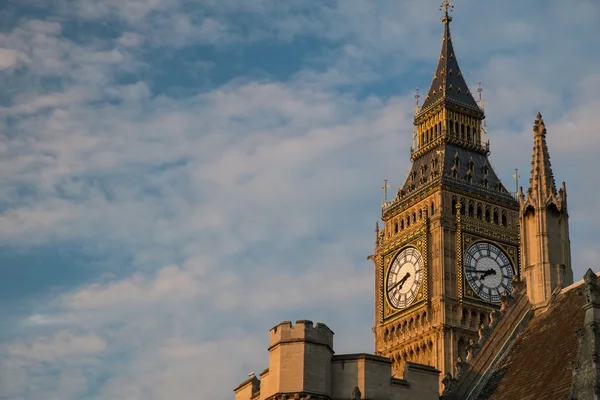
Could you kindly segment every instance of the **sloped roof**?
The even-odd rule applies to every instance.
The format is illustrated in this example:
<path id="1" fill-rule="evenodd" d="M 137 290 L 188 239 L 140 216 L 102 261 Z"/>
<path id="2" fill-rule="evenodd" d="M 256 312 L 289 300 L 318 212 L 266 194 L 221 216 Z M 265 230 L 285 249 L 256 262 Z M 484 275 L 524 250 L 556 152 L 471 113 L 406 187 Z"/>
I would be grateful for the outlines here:
<path id="1" fill-rule="evenodd" d="M 545 312 L 536 314 L 493 371 L 477 398 L 479 400 L 528 400 L 569 398 L 572 381 L 570 363 L 577 358 L 578 342 L 575 331 L 583 326 L 585 298 L 579 292 L 578 288 L 573 288 L 557 295 Z"/>
<path id="2" fill-rule="evenodd" d="M 516 202 L 497 176 L 486 155 L 454 144 L 445 143 L 435 151 L 430 151 L 414 161 L 410 171 L 403 185 L 400 189 L 405 195 L 416 194 L 427 187 L 433 182 L 440 181 L 450 184 L 454 187 L 460 187 L 468 192 L 475 193 L 485 196 L 490 196 L 492 192 L 494 196 L 516 204 Z M 434 174 L 432 163 L 435 158 L 439 161 L 438 173 Z M 455 167 L 455 158 L 459 159 L 458 168 Z M 411 178 L 412 173 L 416 173 L 416 179 Z M 456 178 L 453 178 L 453 170 L 456 170 Z M 422 170 L 426 179 L 422 179 Z M 469 182 L 467 179 L 467 175 L 471 176 Z"/>
<path id="3" fill-rule="evenodd" d="M 428 93 L 422 107 L 422 111 L 442 99 L 449 100 L 476 110 L 481 110 L 469 90 L 466 82 L 459 67 L 452 43 L 449 24 L 452 19 L 446 14 L 442 19 L 444 26 L 444 31 L 442 41 L 442 48 L 437 68 Z"/>

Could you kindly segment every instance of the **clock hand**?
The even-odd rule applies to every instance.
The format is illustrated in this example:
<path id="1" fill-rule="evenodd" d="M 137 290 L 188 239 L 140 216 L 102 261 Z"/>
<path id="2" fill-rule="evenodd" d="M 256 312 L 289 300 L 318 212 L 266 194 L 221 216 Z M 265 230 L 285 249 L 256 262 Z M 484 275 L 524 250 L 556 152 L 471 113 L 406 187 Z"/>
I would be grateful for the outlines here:
<path id="1" fill-rule="evenodd" d="M 407 272 L 403 279 L 399 282 L 399 289 L 402 289 L 403 285 L 410 276 L 410 273 Z"/>
<path id="2" fill-rule="evenodd" d="M 480 277 L 480 280 L 484 280 L 485 278 L 486 277 L 490 275 L 496 275 L 496 271 L 494 269 L 490 268 L 489 270 L 485 271 L 484 272 L 483 276 Z"/>
<path id="3" fill-rule="evenodd" d="M 392 287 L 388 289 L 388 291 L 392 291 L 394 289 L 398 286 L 400 286 L 400 290 L 401 289 L 406 280 L 410 277 L 410 273 L 407 272 L 405 276 L 399 281 L 395 283 Z"/>

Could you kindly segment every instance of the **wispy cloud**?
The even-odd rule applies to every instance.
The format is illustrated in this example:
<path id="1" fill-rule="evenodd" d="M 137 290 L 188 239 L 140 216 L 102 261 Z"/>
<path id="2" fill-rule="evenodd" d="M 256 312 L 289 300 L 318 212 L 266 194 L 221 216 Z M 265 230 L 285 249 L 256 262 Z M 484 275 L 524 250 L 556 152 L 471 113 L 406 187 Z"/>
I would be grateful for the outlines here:
<path id="1" fill-rule="evenodd" d="M 420 1 L 367 3 L 353 0 L 318 2 L 154 0 L 11 2 L 8 14 L 16 16 L 0 36 L 0 238 L 15 251 L 0 258 L 4 273 L 0 294 L 19 286 L 9 308 L 0 305 L 0 321 L 17 321 L 0 335 L 0 397 L 14 399 L 151 399 L 232 398 L 232 389 L 251 371 L 266 367 L 267 330 L 282 319 L 307 318 L 323 320 L 335 330 L 338 351 L 372 351 L 372 267 L 366 257 L 371 251 L 383 177 L 400 186 L 408 170 L 414 87 L 427 87 L 439 52 L 441 29 L 435 7 Z M 517 166 L 526 180 L 532 143 L 531 125 L 538 110 L 544 114 L 555 175 L 567 181 L 576 276 L 600 257 L 595 249 L 595 170 L 588 167 L 598 149 L 598 54 L 593 50 L 600 20 L 598 9 L 583 0 L 571 4 L 555 1 L 523 5 L 514 1 L 491 6 L 467 0 L 457 6 L 453 31 L 458 58 L 473 90 L 483 80 L 494 167 L 506 181 Z M 54 260 L 49 253 L 61 253 L 60 262 L 49 261 L 24 280 L 31 258 Z"/>

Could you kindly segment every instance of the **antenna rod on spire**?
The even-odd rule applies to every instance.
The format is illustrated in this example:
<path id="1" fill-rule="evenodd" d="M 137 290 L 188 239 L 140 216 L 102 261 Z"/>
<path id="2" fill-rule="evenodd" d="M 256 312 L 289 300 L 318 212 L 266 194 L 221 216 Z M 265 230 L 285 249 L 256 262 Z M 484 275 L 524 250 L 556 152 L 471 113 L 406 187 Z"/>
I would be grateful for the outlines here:
<path id="1" fill-rule="evenodd" d="M 418 143 L 417 142 L 418 134 L 418 130 L 416 126 L 413 126 L 413 130 L 412 145 L 411 154 L 412 156 L 412 152 L 417 151 L 417 147 Z M 419 90 L 417 86 L 415 96 L 416 102 L 414 112 L 415 119 L 419 111 L 419 97 L 420 99 Z"/>
<path id="2" fill-rule="evenodd" d="M 419 100 L 420 96 L 419 93 L 419 89 L 417 86 L 416 91 L 415 97 L 416 101 L 415 114 L 418 113 L 419 109 Z"/>
<path id="3" fill-rule="evenodd" d="M 515 178 L 516 184 L 516 192 L 514 193 L 518 193 L 519 191 L 519 179 L 520 175 L 518 173 L 518 169 L 516 168 L 514 169 L 515 173 L 514 175 L 513 173 L 513 178 Z"/>
<path id="4" fill-rule="evenodd" d="M 483 112 L 485 107 L 483 98 L 482 94 L 483 90 L 481 82 L 478 83 L 478 88 L 477 90 L 479 94 L 479 106 Z M 485 118 L 483 121 L 482 132 L 482 136 L 481 140 L 484 145 L 484 147 L 487 143 L 487 126 Z"/>
<path id="5" fill-rule="evenodd" d="M 384 179 L 384 184 L 382 187 L 382 188 L 384 191 L 384 204 L 387 204 L 387 200 L 388 190 L 390 186 L 388 183 L 388 178 Z"/>

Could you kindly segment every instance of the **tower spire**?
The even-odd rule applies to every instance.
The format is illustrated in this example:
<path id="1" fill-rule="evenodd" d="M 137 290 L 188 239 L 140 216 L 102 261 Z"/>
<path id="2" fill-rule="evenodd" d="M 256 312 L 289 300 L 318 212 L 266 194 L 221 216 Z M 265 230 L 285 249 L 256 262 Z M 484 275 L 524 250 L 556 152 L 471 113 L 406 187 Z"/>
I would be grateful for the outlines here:
<path id="1" fill-rule="evenodd" d="M 483 119 L 483 113 L 469 90 L 460 70 L 455 54 L 451 38 L 450 29 L 450 23 L 453 19 L 449 14 L 453 9 L 454 6 L 448 0 L 444 0 L 439 9 L 444 12 L 441 20 L 444 25 L 441 53 L 438 64 L 430 89 L 420 110 L 424 112 L 438 102 L 454 103 L 460 107 L 467 107 L 480 118 Z"/>
<path id="2" fill-rule="evenodd" d="M 534 142 L 529 187 L 526 198 L 521 194 L 519 198 L 520 206 L 520 226 L 522 267 L 527 283 L 528 296 L 531 304 L 537 306 L 547 302 L 556 288 L 569 286 L 573 281 L 573 274 L 571 266 L 569 229 L 568 224 L 568 215 L 566 199 L 566 188 L 563 181 L 561 190 L 557 191 L 550 162 L 550 158 L 546 141 L 546 130 L 541 113 L 538 113 L 533 126 Z"/>
<path id="3" fill-rule="evenodd" d="M 546 130 L 541 113 L 538 113 L 533 127 L 534 137 L 534 145 L 533 150 L 531 175 L 529 180 L 530 190 L 535 197 L 540 201 L 545 201 L 547 197 L 552 195 L 557 196 L 557 191 L 550 161 L 550 157 L 546 141 Z"/>

